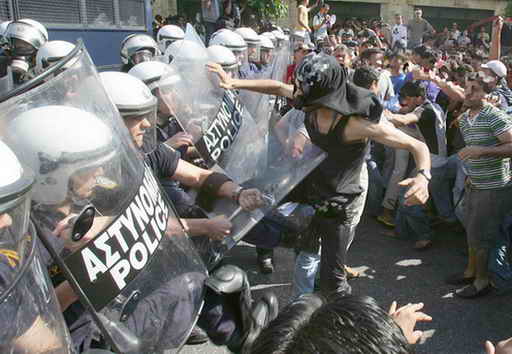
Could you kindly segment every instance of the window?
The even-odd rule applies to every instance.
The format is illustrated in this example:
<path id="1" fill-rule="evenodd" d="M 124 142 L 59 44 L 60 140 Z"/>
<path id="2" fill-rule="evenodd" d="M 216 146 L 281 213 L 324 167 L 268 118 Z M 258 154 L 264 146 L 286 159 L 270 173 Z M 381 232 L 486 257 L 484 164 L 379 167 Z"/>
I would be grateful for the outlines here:
<path id="1" fill-rule="evenodd" d="M 119 0 L 120 24 L 123 27 L 136 27 L 145 26 L 145 15 L 144 0 Z"/>
<path id="2" fill-rule="evenodd" d="M 21 18 L 30 18 L 46 24 L 80 24 L 80 7 L 79 0 L 47 0 L 43 1 L 25 0 L 19 0 L 18 3 Z"/>
<path id="3" fill-rule="evenodd" d="M 9 1 L 5 0 L 0 0 L 0 20 L 1 22 L 9 20 L 12 20 L 12 17 L 10 13 L 9 5 Z"/>
<path id="4" fill-rule="evenodd" d="M 86 0 L 86 4 L 87 24 L 88 24 L 94 27 L 107 27 L 114 26 L 115 22 L 114 9 L 113 0 Z"/>

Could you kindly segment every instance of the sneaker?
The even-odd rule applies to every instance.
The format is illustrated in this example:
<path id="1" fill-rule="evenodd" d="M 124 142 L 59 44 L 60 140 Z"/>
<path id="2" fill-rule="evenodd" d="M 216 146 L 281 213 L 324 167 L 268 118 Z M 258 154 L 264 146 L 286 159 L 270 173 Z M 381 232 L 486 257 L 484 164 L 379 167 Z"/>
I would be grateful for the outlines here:
<path id="1" fill-rule="evenodd" d="M 394 228 L 395 226 L 395 222 L 394 218 L 392 214 L 392 211 L 388 209 L 384 209 L 383 213 L 377 217 L 377 220 L 386 226 Z"/>
<path id="2" fill-rule="evenodd" d="M 193 329 L 186 343 L 188 345 L 196 345 L 203 344 L 209 341 L 208 334 L 207 336 L 206 332 L 196 325 Z"/>

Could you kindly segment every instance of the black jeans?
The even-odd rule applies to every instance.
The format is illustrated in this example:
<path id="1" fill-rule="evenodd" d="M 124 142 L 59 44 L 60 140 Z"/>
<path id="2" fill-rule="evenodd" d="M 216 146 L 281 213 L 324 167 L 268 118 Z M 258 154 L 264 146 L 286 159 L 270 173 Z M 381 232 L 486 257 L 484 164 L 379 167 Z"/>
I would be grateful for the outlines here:
<path id="1" fill-rule="evenodd" d="M 343 212 L 340 217 L 334 218 L 315 217 L 313 221 L 316 225 L 316 229 L 320 235 L 321 239 L 320 283 L 320 288 L 321 292 L 327 295 L 333 292 L 351 294 L 351 288 L 347 281 L 345 266 L 347 263 L 347 256 L 348 250 L 355 236 L 356 229 L 362 215 L 365 204 L 368 186 L 368 177 L 366 165 L 361 174 L 361 183 L 364 191 L 346 204 Z"/>

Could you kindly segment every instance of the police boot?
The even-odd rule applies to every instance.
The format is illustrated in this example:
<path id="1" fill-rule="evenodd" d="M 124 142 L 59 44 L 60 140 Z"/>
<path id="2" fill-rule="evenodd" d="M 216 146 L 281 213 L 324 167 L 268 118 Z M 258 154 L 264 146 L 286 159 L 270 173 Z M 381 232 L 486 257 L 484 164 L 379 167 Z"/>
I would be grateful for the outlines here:
<path id="1" fill-rule="evenodd" d="M 276 296 L 272 293 L 267 293 L 257 302 L 253 302 L 249 283 L 246 273 L 239 268 L 233 265 L 224 265 L 217 269 L 206 281 L 206 285 L 217 293 L 227 296 L 228 303 L 237 310 L 239 317 L 242 321 L 241 326 L 236 332 L 227 345 L 230 350 L 237 353 L 249 353 L 251 346 L 263 328 L 271 321 L 277 317 L 278 311 L 278 301 Z"/>
<path id="2" fill-rule="evenodd" d="M 193 329 L 186 343 L 188 345 L 197 345 L 205 343 L 209 341 L 209 338 L 205 331 L 200 328 L 200 327 L 196 325 Z"/>

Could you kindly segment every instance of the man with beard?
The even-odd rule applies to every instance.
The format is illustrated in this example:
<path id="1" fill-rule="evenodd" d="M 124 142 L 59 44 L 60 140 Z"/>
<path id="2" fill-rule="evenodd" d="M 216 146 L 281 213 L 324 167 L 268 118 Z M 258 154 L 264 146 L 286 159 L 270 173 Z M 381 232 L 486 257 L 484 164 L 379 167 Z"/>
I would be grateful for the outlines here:
<path id="1" fill-rule="evenodd" d="M 494 245 L 496 238 L 500 231 L 500 226 L 507 212 L 512 209 L 512 178 L 510 170 L 510 158 L 512 154 L 512 119 L 502 111 L 485 102 L 486 95 L 491 92 L 492 88 L 478 73 L 469 74 L 465 91 L 465 104 L 469 109 L 462 117 L 458 123 L 466 145 L 459 153 L 459 157 L 466 162 L 469 183 L 466 184 L 466 221 L 467 241 L 469 249 L 467 267 L 463 274 L 457 274 L 447 279 L 448 283 L 455 285 L 468 284 L 463 288 L 454 293 L 461 298 L 473 298 L 485 295 L 491 290 L 488 268 L 489 251 Z"/>

